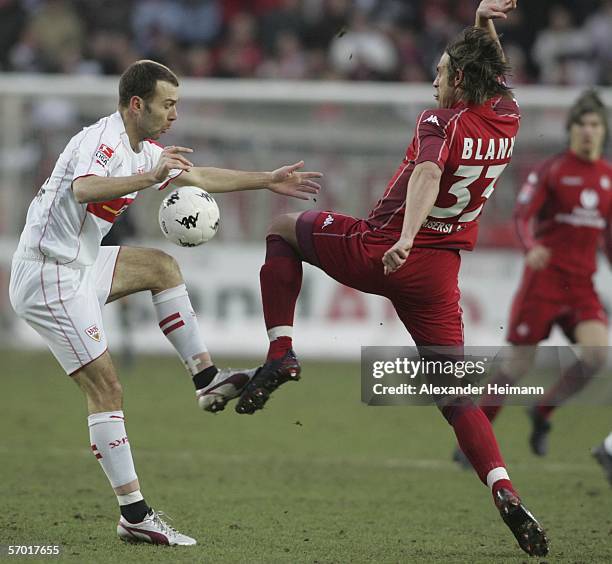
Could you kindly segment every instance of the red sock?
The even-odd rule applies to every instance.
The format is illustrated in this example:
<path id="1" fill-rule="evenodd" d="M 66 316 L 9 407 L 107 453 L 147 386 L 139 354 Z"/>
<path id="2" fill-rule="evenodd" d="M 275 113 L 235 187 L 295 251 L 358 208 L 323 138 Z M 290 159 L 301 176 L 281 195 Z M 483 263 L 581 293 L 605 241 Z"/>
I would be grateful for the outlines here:
<path id="1" fill-rule="evenodd" d="M 469 460 L 482 482 L 487 485 L 487 478 L 492 469 L 505 468 L 505 464 L 501 455 L 491 424 L 481 409 L 473 403 L 471 398 L 456 398 L 454 405 L 449 405 L 442 408 L 442 413 L 454 430 L 458 441 L 459 446 Z M 496 482 L 504 482 L 507 489 L 516 493 L 509 479 L 501 479 L 495 481 L 492 485 L 494 492 L 500 487 Z"/>
<path id="2" fill-rule="evenodd" d="M 495 482 L 492 486 L 492 494 L 495 501 L 496 498 L 496 494 L 498 490 L 503 488 L 508 490 L 513 493 L 520 498 L 514 489 L 512 484 L 510 480 L 504 479 L 500 479 Z"/>
<path id="3" fill-rule="evenodd" d="M 282 336 L 275 339 L 270 342 L 269 348 L 267 356 L 267 360 L 274 360 L 282 358 L 288 351 L 292 349 L 292 340 L 290 337 Z"/>
<path id="4" fill-rule="evenodd" d="M 288 334 L 293 326 L 295 308 L 302 281 L 302 266 L 301 261 L 291 246 L 280 235 L 269 235 L 266 239 L 266 260 L 260 271 L 260 282 L 265 323 L 271 343 L 268 353 L 268 361 L 282 357 L 292 346 L 291 338 Z"/>
<path id="5" fill-rule="evenodd" d="M 479 403 L 479 406 L 488 418 L 492 423 L 502 408 L 505 401 L 505 394 L 498 394 L 490 393 L 482 396 Z M 495 378 L 488 383 L 500 386 L 504 386 L 513 383 L 514 380 L 501 371 Z"/>
<path id="6" fill-rule="evenodd" d="M 546 420 L 558 406 L 564 403 L 567 399 L 581 391 L 592 378 L 596 370 L 579 360 L 567 369 L 559 380 L 542 398 L 536 409 Z"/>

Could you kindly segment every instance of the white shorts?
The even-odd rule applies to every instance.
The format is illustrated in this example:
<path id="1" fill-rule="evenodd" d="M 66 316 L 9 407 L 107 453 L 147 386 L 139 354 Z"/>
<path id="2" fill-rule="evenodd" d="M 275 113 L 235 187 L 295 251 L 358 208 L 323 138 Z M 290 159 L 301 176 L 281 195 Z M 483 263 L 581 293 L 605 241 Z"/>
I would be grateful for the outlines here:
<path id="1" fill-rule="evenodd" d="M 71 375 L 103 354 L 107 349 L 107 340 L 103 329 L 101 309 L 106 302 L 110 292 L 120 246 L 102 246 L 95 263 L 91 267 L 75 268 L 60 265 L 50 259 L 13 257 L 9 291 L 11 303 L 15 312 L 40 334 L 67 374 Z"/>

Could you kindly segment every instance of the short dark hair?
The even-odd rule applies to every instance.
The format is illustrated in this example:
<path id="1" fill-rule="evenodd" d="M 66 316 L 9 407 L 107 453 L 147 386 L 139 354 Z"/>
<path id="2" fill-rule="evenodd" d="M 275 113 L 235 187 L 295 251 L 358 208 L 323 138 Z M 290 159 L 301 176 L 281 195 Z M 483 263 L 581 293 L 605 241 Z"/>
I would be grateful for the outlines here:
<path id="1" fill-rule="evenodd" d="M 574 103 L 567 114 L 566 128 L 568 132 L 571 126 L 580 122 L 584 114 L 590 113 L 594 113 L 598 115 L 602 121 L 605 131 L 605 142 L 607 142 L 609 129 L 607 110 L 603 102 L 595 90 L 590 89 L 583 92 L 580 96 Z"/>
<path id="2" fill-rule="evenodd" d="M 139 60 L 129 66 L 123 73 L 120 78 L 119 85 L 119 105 L 122 107 L 127 107 L 132 97 L 137 96 L 148 102 L 154 95 L 157 82 L 162 81 L 168 82 L 178 87 L 179 83 L 177 76 L 167 67 L 161 64 L 151 60 Z"/>
<path id="3" fill-rule="evenodd" d="M 465 103 L 478 105 L 495 96 L 509 94 L 512 90 L 505 84 L 504 77 L 509 73 L 510 69 L 498 44 L 485 29 L 473 27 L 468 27 L 454 40 L 445 48 L 449 58 L 448 71 L 449 81 L 452 82 L 458 71 L 462 71 L 463 79 L 460 86 L 463 91 L 462 99 Z"/>

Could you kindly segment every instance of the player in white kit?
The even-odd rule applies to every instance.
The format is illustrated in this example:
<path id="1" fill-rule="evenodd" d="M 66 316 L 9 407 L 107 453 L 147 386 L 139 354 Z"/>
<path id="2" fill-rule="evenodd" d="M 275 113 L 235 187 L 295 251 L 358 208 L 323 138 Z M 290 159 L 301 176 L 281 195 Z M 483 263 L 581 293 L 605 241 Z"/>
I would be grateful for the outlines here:
<path id="1" fill-rule="evenodd" d="M 245 371 L 218 371 L 202 339 L 178 264 L 172 257 L 156 249 L 128 247 L 100 247 L 101 240 L 142 189 L 163 188 L 169 184 L 198 186 L 212 193 L 266 188 L 279 194 L 306 200 L 319 191 L 318 173 L 298 172 L 302 162 L 270 172 L 254 173 L 195 166 L 184 156 L 192 151 L 183 147 L 161 147 L 154 142 L 177 119 L 178 79 L 167 67 L 145 59 L 130 66 L 119 79 L 119 111 L 85 128 L 72 138 L 60 156 L 53 171 L 29 207 L 26 223 L 13 259 L 10 284 L 10 298 L 13 309 L 43 337 L 57 360 L 86 394 L 92 452 L 99 461 L 116 494 L 122 512 L 116 531 L 123 540 L 175 545 L 194 545 L 196 541 L 167 525 L 145 501 L 141 493 L 124 424 L 121 386 L 109 353 L 101 315 L 101 306 L 121 297 L 144 290 L 150 290 L 159 325 L 193 377 L 198 405 L 208 411 L 222 410 L 226 402 L 240 394 L 252 374 Z"/>

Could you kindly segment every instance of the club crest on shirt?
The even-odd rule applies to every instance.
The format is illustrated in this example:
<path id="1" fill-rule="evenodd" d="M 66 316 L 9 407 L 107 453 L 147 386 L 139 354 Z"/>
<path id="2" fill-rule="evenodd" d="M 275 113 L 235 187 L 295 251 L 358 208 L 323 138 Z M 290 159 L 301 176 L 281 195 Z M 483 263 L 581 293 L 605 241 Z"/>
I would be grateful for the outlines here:
<path id="1" fill-rule="evenodd" d="M 599 197 L 596 191 L 590 188 L 586 188 L 581 192 L 580 197 L 580 202 L 582 207 L 588 210 L 591 210 L 596 208 L 599 202 Z"/>
<path id="2" fill-rule="evenodd" d="M 97 342 L 100 342 L 101 338 L 101 334 L 96 324 L 95 324 L 85 329 L 85 333 L 92 339 Z"/>
<path id="3" fill-rule="evenodd" d="M 98 148 L 95 153 L 96 162 L 101 165 L 105 167 L 107 166 L 110 159 L 114 155 L 114 150 L 105 144 L 101 144 Z"/>
<path id="4" fill-rule="evenodd" d="M 611 182 L 609 176 L 605 175 L 600 178 L 600 184 L 601 188 L 605 190 L 609 190 L 611 186 Z"/>

